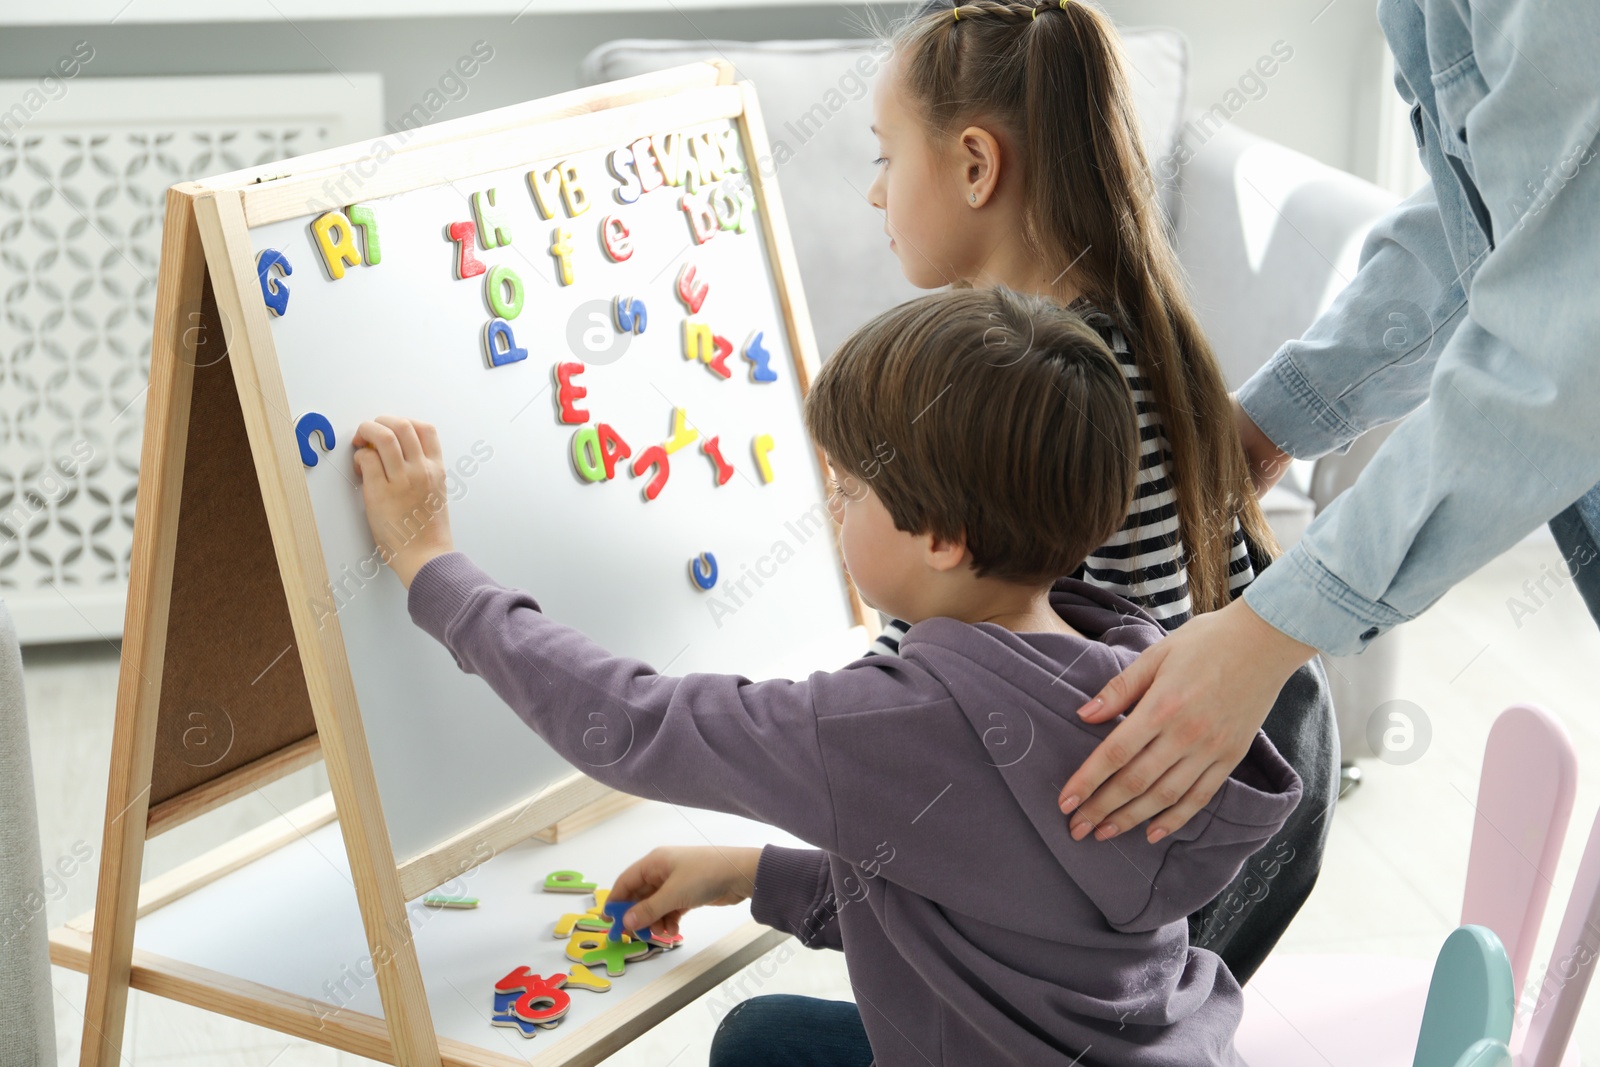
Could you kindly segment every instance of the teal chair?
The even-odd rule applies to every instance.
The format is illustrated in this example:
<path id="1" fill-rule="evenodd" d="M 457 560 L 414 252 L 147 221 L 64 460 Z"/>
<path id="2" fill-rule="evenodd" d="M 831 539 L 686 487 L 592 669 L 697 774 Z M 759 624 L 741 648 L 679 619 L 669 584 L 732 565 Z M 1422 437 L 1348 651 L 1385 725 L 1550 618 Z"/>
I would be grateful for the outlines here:
<path id="1" fill-rule="evenodd" d="M 1427 996 L 1413 1067 L 1511 1067 L 1513 1061 L 1508 1047 L 1514 1022 L 1515 996 L 1510 960 L 1499 937 L 1486 926 L 1464 925 L 1450 934 L 1436 959 Z"/>

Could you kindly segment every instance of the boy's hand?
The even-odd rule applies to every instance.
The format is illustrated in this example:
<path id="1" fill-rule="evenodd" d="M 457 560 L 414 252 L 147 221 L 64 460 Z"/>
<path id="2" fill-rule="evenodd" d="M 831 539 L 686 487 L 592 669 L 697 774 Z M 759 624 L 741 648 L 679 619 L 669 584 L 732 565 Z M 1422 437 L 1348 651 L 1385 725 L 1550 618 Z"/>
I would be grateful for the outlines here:
<path id="1" fill-rule="evenodd" d="M 454 550 L 447 512 L 447 493 L 442 452 L 435 426 L 424 422 L 382 414 L 374 420 L 362 422 L 352 438 L 355 467 L 360 475 L 369 528 L 384 560 L 408 589 L 416 572 L 431 559 Z"/>
<path id="2" fill-rule="evenodd" d="M 678 933 L 679 918 L 689 909 L 704 905 L 735 905 L 748 898 L 753 889 L 761 848 L 726 848 L 708 847 L 659 847 L 625 870 L 612 887 L 610 898 L 635 902 L 623 917 L 624 928 L 630 932 L 646 926 L 658 926 L 670 933 Z"/>

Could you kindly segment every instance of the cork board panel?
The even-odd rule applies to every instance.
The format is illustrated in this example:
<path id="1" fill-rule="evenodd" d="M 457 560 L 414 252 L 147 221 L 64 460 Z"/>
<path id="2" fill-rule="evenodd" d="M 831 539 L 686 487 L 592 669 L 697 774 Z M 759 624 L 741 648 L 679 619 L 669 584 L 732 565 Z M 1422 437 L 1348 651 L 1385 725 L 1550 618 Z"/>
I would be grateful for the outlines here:
<path id="1" fill-rule="evenodd" d="M 317 732 L 220 321 L 208 277 L 198 309 L 189 315 L 197 340 L 191 409 L 187 432 L 170 608 L 150 797 L 152 807 Z"/>

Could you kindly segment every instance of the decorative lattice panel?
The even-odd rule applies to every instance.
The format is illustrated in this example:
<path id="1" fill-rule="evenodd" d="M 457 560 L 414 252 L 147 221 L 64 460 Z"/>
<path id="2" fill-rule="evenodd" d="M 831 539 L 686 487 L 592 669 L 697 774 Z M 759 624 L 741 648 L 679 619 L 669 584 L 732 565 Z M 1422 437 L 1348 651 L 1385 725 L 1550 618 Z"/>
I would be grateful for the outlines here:
<path id="1" fill-rule="evenodd" d="M 76 79 L 59 95 L 16 124 L 0 124 L 0 589 L 24 642 L 119 638 L 123 626 L 166 187 L 179 181 L 235 170 L 367 137 L 379 128 L 381 82 L 371 74 L 223 78 Z M 0 111 L 9 100 L 26 101 L 34 82 L 0 82 Z"/>

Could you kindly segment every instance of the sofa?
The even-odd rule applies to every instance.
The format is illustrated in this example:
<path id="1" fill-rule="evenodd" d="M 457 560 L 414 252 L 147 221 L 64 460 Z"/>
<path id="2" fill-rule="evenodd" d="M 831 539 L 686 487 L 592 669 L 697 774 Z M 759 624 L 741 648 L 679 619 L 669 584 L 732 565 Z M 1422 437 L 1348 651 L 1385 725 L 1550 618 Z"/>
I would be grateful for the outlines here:
<path id="1" fill-rule="evenodd" d="M 1172 239 L 1189 280 L 1195 306 L 1232 388 L 1240 384 L 1286 340 L 1300 335 L 1354 273 L 1365 232 L 1399 199 L 1383 189 L 1237 127 L 1225 101 L 1192 108 L 1187 99 L 1188 47 L 1180 32 L 1162 28 L 1123 28 L 1124 50 L 1144 141 Z M 592 84 L 704 59 L 723 59 L 755 87 L 772 146 L 770 166 L 782 194 L 819 348 L 824 359 L 860 322 L 918 293 L 904 278 L 882 235 L 882 217 L 866 200 L 877 144 L 870 130 L 870 84 L 888 51 L 877 38 L 802 41 L 618 40 L 601 45 L 581 60 L 579 80 Z M 1366 754 L 1365 726 L 1370 713 L 1395 694 L 1400 631 L 1391 631 L 1356 657 L 1323 657 L 1339 717 L 1348 780 L 1357 780 L 1351 758 Z M 1351 483 L 1386 431 L 1380 429 L 1342 453 L 1298 464 L 1262 502 L 1283 547 L 1292 546 L 1319 509 Z"/>
<path id="2" fill-rule="evenodd" d="M 53 993 L 48 957 L 46 919 L 43 905 L 46 898 L 19 639 L 12 616 L 4 600 L 0 600 L 0 735 L 7 742 L 0 750 L 0 1001 L 5 1007 L 5 1019 L 0 1028 L 0 1063 L 8 1067 L 54 1067 L 56 1060 Z"/>

